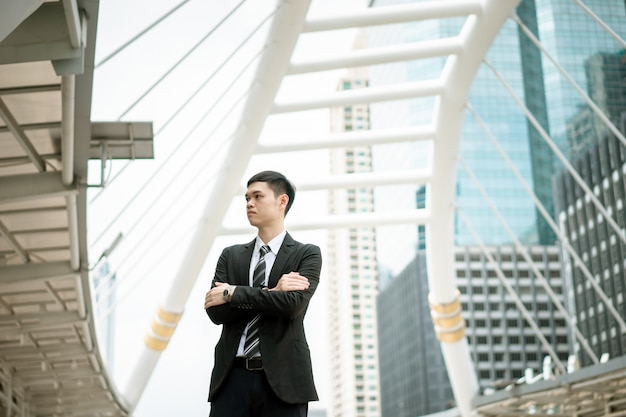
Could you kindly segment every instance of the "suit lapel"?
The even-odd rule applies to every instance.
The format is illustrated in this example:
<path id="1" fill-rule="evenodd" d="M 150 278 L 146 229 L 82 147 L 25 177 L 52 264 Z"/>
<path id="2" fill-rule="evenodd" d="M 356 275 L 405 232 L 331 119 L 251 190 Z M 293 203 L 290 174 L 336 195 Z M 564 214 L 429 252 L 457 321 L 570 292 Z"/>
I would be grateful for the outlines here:
<path id="1" fill-rule="evenodd" d="M 237 282 L 235 283 L 238 285 L 250 286 L 249 278 L 250 264 L 256 241 L 256 238 L 243 247 L 242 252 L 239 259 L 241 259 L 238 266 Z"/>
<path id="2" fill-rule="evenodd" d="M 268 287 L 271 288 L 275 287 L 283 273 L 290 272 L 285 269 L 287 263 L 290 258 L 291 253 L 293 252 L 295 243 L 291 236 L 287 232 L 270 272 L 268 283 Z"/>

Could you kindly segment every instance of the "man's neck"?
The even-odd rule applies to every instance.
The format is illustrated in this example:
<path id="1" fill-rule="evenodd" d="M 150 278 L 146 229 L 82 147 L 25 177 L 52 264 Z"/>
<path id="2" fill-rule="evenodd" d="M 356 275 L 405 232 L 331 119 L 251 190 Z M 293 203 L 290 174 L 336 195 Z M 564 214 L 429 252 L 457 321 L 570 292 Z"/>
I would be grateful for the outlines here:
<path id="1" fill-rule="evenodd" d="M 261 240 L 266 244 L 268 243 L 277 236 L 284 231 L 284 226 L 285 225 L 281 224 L 274 227 L 267 227 L 258 229 L 258 235 Z"/>

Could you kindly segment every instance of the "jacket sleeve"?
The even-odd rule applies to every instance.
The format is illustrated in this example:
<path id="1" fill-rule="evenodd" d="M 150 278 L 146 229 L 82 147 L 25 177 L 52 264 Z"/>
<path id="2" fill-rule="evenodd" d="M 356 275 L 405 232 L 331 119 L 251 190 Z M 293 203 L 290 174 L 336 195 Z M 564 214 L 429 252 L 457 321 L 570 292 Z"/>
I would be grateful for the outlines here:
<path id="1" fill-rule="evenodd" d="M 232 303 L 227 303 L 220 305 L 207 308 L 206 311 L 210 319 L 216 324 L 224 324 L 242 320 L 247 321 L 251 320 L 254 316 L 254 313 L 248 310 L 233 308 Z M 229 267 L 228 258 L 229 260 L 229 248 L 225 248 L 222 252 L 218 260 L 214 277 L 211 288 L 215 287 L 217 282 L 225 282 L 235 286 L 235 281 L 231 271 L 233 266 Z M 241 290 L 245 286 L 237 286 L 235 294 Z"/>
<path id="2" fill-rule="evenodd" d="M 322 262 L 320 248 L 314 245 L 303 245 L 300 252 L 293 255 L 296 260 L 291 271 L 298 272 L 309 280 L 310 285 L 307 290 L 299 291 L 269 291 L 248 287 L 237 287 L 230 304 L 233 310 L 251 311 L 255 314 L 263 314 L 287 318 L 293 318 L 303 314 L 307 309 L 309 302 L 317 287 L 319 280 Z"/>

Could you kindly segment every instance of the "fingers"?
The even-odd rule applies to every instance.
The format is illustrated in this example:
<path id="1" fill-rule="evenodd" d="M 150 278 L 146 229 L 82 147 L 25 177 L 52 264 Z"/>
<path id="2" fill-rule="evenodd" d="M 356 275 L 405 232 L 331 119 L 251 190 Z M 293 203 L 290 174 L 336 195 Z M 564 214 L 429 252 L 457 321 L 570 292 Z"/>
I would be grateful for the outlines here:
<path id="1" fill-rule="evenodd" d="M 208 291 L 205 296 L 204 309 L 210 308 L 212 299 L 211 291 Z"/>
<path id="2" fill-rule="evenodd" d="M 216 283 L 216 286 L 207 292 L 205 296 L 204 308 L 205 310 L 210 307 L 223 304 L 225 303 L 222 296 L 223 290 L 218 288 L 225 283 Z"/>
<path id="3" fill-rule="evenodd" d="M 308 289 L 310 284 L 307 278 L 301 275 L 297 272 L 291 272 L 287 274 L 283 274 L 279 280 L 278 284 L 271 290 L 278 291 L 299 291 Z"/>

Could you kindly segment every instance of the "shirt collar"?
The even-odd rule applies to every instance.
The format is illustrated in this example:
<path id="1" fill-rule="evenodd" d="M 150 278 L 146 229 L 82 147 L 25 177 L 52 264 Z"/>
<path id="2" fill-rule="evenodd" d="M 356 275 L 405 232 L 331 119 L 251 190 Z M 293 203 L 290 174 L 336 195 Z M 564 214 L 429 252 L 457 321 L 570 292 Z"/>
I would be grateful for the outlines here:
<path id="1" fill-rule="evenodd" d="M 283 242 L 286 235 L 286 230 L 284 230 L 269 242 L 267 244 L 270 248 L 272 253 L 275 255 L 277 254 Z M 264 245 L 263 241 L 257 235 L 255 245 L 255 250 L 254 248 L 255 253 L 259 251 L 260 247 Z"/>

